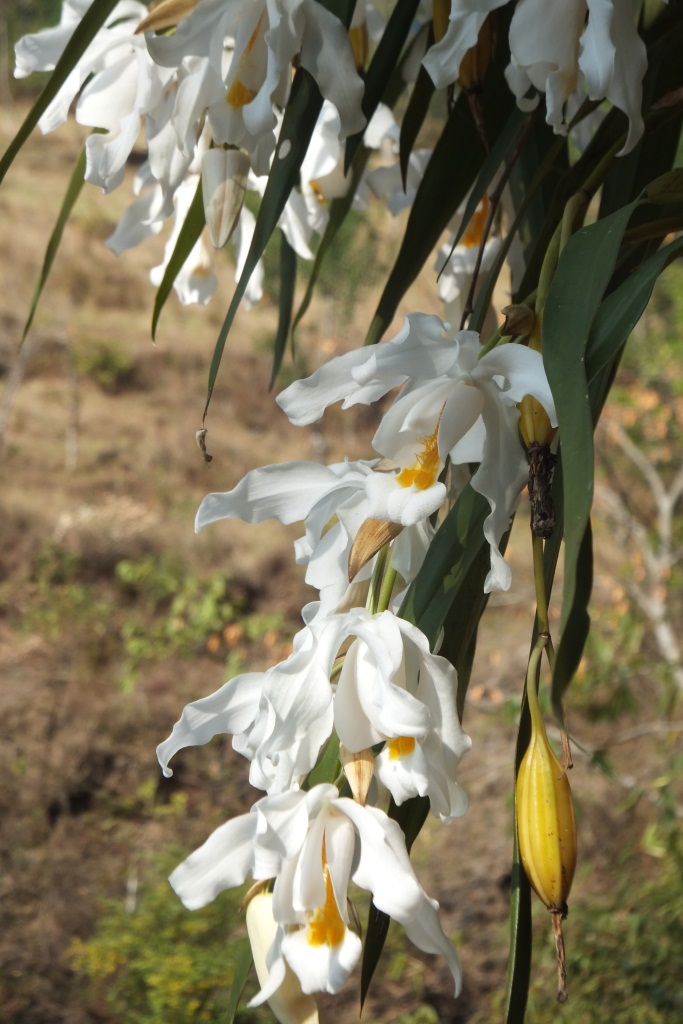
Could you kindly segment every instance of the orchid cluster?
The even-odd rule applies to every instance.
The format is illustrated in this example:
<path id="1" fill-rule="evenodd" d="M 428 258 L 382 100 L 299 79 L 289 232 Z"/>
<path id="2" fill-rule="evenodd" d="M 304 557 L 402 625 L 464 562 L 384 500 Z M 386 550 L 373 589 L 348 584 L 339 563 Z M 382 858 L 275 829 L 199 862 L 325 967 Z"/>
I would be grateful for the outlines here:
<path id="1" fill-rule="evenodd" d="M 294 461 L 253 470 L 229 492 L 208 494 L 197 511 L 196 530 L 222 519 L 302 521 L 306 532 L 296 544 L 297 562 L 306 566 L 306 581 L 319 591 L 319 599 L 303 608 L 304 627 L 294 639 L 292 655 L 268 671 L 234 677 L 215 693 L 188 705 L 158 754 L 163 771 L 180 748 L 204 743 L 220 733 L 232 734 L 234 748 L 249 760 L 250 784 L 267 793 L 249 813 L 222 826 L 170 878 L 188 908 L 201 906 L 247 877 L 272 885 L 272 910 L 277 929 L 265 961 L 269 969 L 256 1003 L 276 993 L 290 967 L 305 993 L 339 990 L 360 957 L 362 944 L 348 922 L 347 893 L 350 880 L 371 892 L 375 906 L 400 922 L 419 949 L 445 954 L 459 991 L 460 975 L 456 954 L 441 929 L 436 910 L 411 871 L 401 828 L 375 805 L 387 790 L 398 808 L 412 797 L 427 797 L 432 813 L 447 823 L 464 813 L 468 802 L 456 779 L 457 764 L 471 743 L 462 730 L 456 708 L 457 676 L 452 664 L 432 651 L 426 635 L 398 614 L 403 593 L 420 569 L 444 505 L 455 500 L 470 463 L 480 463 L 469 483 L 491 506 L 483 530 L 491 553 L 485 591 L 510 587 L 510 570 L 499 549 L 526 480 L 527 465 L 518 430 L 520 400 L 533 395 L 555 424 L 555 410 L 539 352 L 513 343 L 483 355 L 477 334 L 465 330 L 453 337 L 439 318 L 414 313 L 394 340 L 343 354 L 279 394 L 278 402 L 293 424 L 304 425 L 318 418 L 330 404 L 343 399 L 345 407 L 376 402 L 398 387 L 398 393 L 382 417 L 373 441 L 376 459 L 330 465 Z M 342 795 L 328 782 L 306 788 L 310 774 L 330 743 L 337 749 L 354 799 Z M 447 462 L 455 469 L 447 485 L 443 479 Z"/>
<path id="2" fill-rule="evenodd" d="M 349 29 L 319 0 L 163 0 L 149 9 L 137 0 L 119 0 L 107 13 L 101 26 L 36 122 L 45 134 L 63 125 L 75 100 L 75 120 L 94 130 L 86 142 L 85 180 L 109 193 L 122 184 L 127 161 L 143 129 L 147 158 L 134 177 L 134 200 L 105 244 L 117 255 L 160 233 L 169 217 L 173 219 L 162 263 L 149 271 L 152 284 L 160 287 L 200 188 L 211 247 L 221 249 L 233 238 L 237 280 L 243 273 L 256 222 L 244 199 L 247 189 L 262 198 L 275 160 L 286 160 L 290 140 L 279 138 L 295 65 L 311 73 L 324 100 L 300 168 L 298 188 L 291 190 L 278 221 L 286 240 L 300 259 L 314 260 L 313 241 L 325 233 L 331 201 L 352 191 L 353 206 L 364 209 L 371 194 L 385 200 L 394 214 L 409 204 L 433 151 L 415 151 L 407 171 L 398 164 L 400 130 L 388 105 L 379 102 L 367 118 L 362 76 L 369 39 L 381 37 L 386 22 L 367 0 L 356 0 Z M 642 135 L 641 99 L 646 57 L 628 0 L 541 3 L 525 0 L 517 4 L 509 29 L 510 59 L 504 75 L 522 110 L 533 110 L 541 93 L 546 94 L 547 120 L 555 132 L 567 132 L 566 118 L 584 99 L 608 100 L 628 116 L 629 129 L 622 153 L 631 151 Z M 467 62 L 475 49 L 488 61 L 492 15 L 510 0 L 433 0 L 433 45 L 426 47 L 425 20 L 411 22 L 402 74 L 414 82 L 421 63 L 436 88 L 451 87 L 467 75 Z M 60 25 L 22 38 L 16 45 L 15 77 L 55 69 L 93 0 L 64 0 Z M 211 254 L 199 231 L 171 283 L 183 304 L 208 302 L 218 285 Z M 458 295 L 462 309 L 472 277 L 478 234 L 455 248 L 452 237 L 440 259 L 440 294 L 449 320 Z M 344 141 L 362 132 L 364 146 L 382 155 L 379 165 L 356 178 L 344 169 Z M 247 306 L 263 296 L 263 263 L 259 260 L 244 287 Z M 485 253 L 489 264 L 494 255 L 495 238 Z"/>
<path id="3" fill-rule="evenodd" d="M 172 873 L 171 884 L 188 909 L 198 908 L 251 878 L 246 919 L 261 989 L 251 1004 L 268 1002 L 280 1022 L 317 1022 L 316 992 L 338 993 L 361 960 L 371 978 L 383 941 L 376 932 L 362 937 L 352 885 L 370 893 L 375 911 L 397 920 L 418 949 L 445 957 L 458 995 L 462 983 L 458 955 L 409 861 L 408 847 L 428 813 L 449 824 L 468 808 L 457 767 L 471 742 L 461 726 L 478 627 L 488 595 L 513 585 L 504 547 L 524 489 L 529 488 L 536 613 L 526 690 L 538 688 L 543 657 L 547 659 L 554 713 L 564 731 L 564 698 L 587 639 L 591 568 L 592 435 L 630 333 L 647 303 L 658 274 L 683 250 L 683 172 L 675 166 L 683 124 L 682 5 L 615 0 L 406 0 L 374 8 L 369 0 L 101 0 L 64 0 L 60 25 L 25 37 L 16 44 L 16 77 L 47 70 L 54 73 L 0 165 L 0 181 L 33 126 L 49 133 L 64 123 L 73 104 L 76 120 L 91 130 L 84 148 L 85 180 L 110 193 L 124 182 L 131 151 L 143 144 L 146 157 L 134 176 L 134 199 L 106 244 L 118 254 L 160 233 L 172 219 L 162 263 L 150 272 L 158 292 L 152 329 L 172 287 L 183 303 L 205 303 L 219 287 L 209 249 L 235 243 L 237 284 L 211 361 L 206 406 L 197 441 L 208 463 L 206 416 L 236 310 L 262 298 L 265 245 L 279 232 L 282 268 L 273 379 L 344 217 L 380 201 L 401 224 L 402 241 L 364 342 L 279 392 L 275 401 L 293 425 L 307 427 L 337 403 L 375 407 L 377 427 L 366 459 L 328 464 L 300 460 L 253 469 L 226 491 L 207 494 L 196 514 L 196 531 L 229 519 L 303 524 L 294 554 L 317 598 L 304 607 L 289 657 L 263 672 L 247 672 L 188 705 L 156 753 L 165 776 L 176 753 L 228 733 L 259 795 L 250 811 L 224 823 Z M 523 1020 L 531 957 L 530 888 L 519 860 L 505 1024 Z M 440 313 L 407 313 L 396 336 L 382 341 L 418 273 L 431 262 Z M 559 648 L 552 641 L 548 607 L 562 539 L 566 545 Z M 70 185 L 29 322 L 82 178 Z M 311 282 L 294 320 L 297 260 L 312 261 Z M 523 701 L 516 764 L 529 744 L 530 715 Z M 494 305 L 495 286 L 510 294 L 503 321 Z M 534 830 L 533 806 L 516 817 Z M 546 853 L 547 833 L 526 848 Z M 536 702 L 533 729 L 544 732 Z"/>

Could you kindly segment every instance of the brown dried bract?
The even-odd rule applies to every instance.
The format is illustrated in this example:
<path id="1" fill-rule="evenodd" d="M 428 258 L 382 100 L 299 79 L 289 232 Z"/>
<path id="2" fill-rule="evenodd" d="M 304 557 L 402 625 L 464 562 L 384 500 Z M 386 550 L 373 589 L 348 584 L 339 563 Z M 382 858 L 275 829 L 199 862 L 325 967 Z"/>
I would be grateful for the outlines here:
<path id="1" fill-rule="evenodd" d="M 553 473 L 557 460 L 549 446 L 533 442 L 527 450 L 527 458 L 529 465 L 529 478 L 528 487 L 531 504 L 531 526 L 534 534 L 543 539 L 548 539 L 552 534 L 555 524 L 555 509 L 552 494 L 552 481 Z"/>

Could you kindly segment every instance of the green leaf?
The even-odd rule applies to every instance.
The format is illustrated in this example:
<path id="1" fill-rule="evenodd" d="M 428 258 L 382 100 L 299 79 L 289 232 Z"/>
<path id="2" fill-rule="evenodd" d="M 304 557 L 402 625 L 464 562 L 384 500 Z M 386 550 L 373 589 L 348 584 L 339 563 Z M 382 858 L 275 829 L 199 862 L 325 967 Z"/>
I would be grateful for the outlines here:
<path id="1" fill-rule="evenodd" d="M 637 200 L 603 220 L 577 232 L 570 240 L 562 253 L 544 308 L 542 349 L 545 367 L 555 401 L 559 424 L 564 496 L 565 563 L 561 626 L 562 635 L 557 657 L 559 665 L 566 666 L 571 660 L 562 648 L 571 642 L 571 637 L 563 635 L 571 616 L 575 621 L 585 594 L 578 586 L 578 570 L 581 549 L 588 525 L 593 493 L 593 424 L 585 366 L 585 352 L 590 330 L 614 269 L 622 237 Z M 564 682 L 560 678 L 552 685 L 562 691 Z"/>
<path id="2" fill-rule="evenodd" d="M 232 1024 L 235 1020 L 240 1000 L 253 964 L 253 958 L 249 942 L 245 941 L 242 955 L 237 964 L 231 988 L 229 1000 L 224 1015 L 221 1015 L 222 1024 Z"/>
<path id="3" fill-rule="evenodd" d="M 470 536 L 470 544 L 478 549 L 462 579 L 457 595 L 444 619 L 443 626 L 443 639 L 438 653 L 449 660 L 457 672 L 457 708 L 459 716 L 462 721 L 475 650 L 478 626 L 491 594 L 484 593 L 484 582 L 491 566 L 490 547 L 477 526 Z M 505 542 L 501 540 L 500 549 L 504 555 Z"/>
<path id="4" fill-rule="evenodd" d="M 207 414 L 227 338 L 251 275 L 260 259 L 281 215 L 293 187 L 298 183 L 301 165 L 305 156 L 322 104 L 322 97 L 314 78 L 301 66 L 296 72 L 288 104 L 286 108 L 272 167 L 257 217 L 252 242 L 241 274 L 217 341 L 210 367 L 204 418 Z"/>
<path id="5" fill-rule="evenodd" d="M 429 548 L 423 564 L 416 578 L 410 586 L 399 611 L 399 616 L 417 625 L 428 637 L 433 647 L 444 621 L 464 582 L 472 565 L 478 557 L 483 537 L 483 523 L 490 510 L 488 502 L 468 484 L 462 491 L 453 507 L 438 530 Z"/>
<path id="6" fill-rule="evenodd" d="M 270 383 L 271 389 L 274 385 L 282 363 L 291 324 L 297 273 L 297 258 L 295 250 L 291 247 L 283 231 L 281 231 L 280 244 L 280 281 L 278 326 L 274 344 L 273 365 Z"/>
<path id="7" fill-rule="evenodd" d="M 419 4 L 419 0 L 401 0 L 394 8 L 387 22 L 382 36 L 365 75 L 365 88 L 362 104 L 362 109 L 369 123 L 383 97 L 386 88 L 397 64 L 405 42 L 411 27 Z M 358 147 L 362 141 L 364 133 L 361 131 L 349 137 L 346 144 L 345 157 L 345 172 L 349 168 Z"/>
<path id="8" fill-rule="evenodd" d="M 469 190 L 485 155 L 482 143 L 470 112 L 466 95 L 462 93 L 456 102 L 428 164 L 422 181 L 417 190 L 400 249 L 378 305 L 366 342 L 371 345 L 379 340 L 390 323 L 405 292 L 417 277 L 422 267 L 431 254 L 443 231 Z"/>
<path id="9" fill-rule="evenodd" d="M 510 951 L 506 984 L 506 998 L 504 1024 L 523 1024 L 525 1015 L 531 972 L 532 936 L 531 898 L 531 888 L 519 857 L 515 814 L 514 831 L 514 843 L 511 884 L 510 929 Z M 528 736 L 523 748 L 528 744 Z"/>
<path id="10" fill-rule="evenodd" d="M 461 92 L 451 112 L 425 171 L 424 177 L 417 190 L 400 249 L 379 302 L 366 339 L 366 345 L 379 341 L 394 317 L 399 303 L 429 257 L 449 221 L 465 198 L 484 162 L 486 153 L 470 109 L 467 94 Z M 484 123 L 490 146 L 494 146 L 507 121 L 514 103 L 512 94 L 504 82 L 505 59 L 504 47 L 499 47 L 488 73 L 482 99 Z M 504 9 L 499 14 L 499 31 L 505 37 L 511 14 Z"/>
<path id="11" fill-rule="evenodd" d="M 593 322 L 586 350 L 586 375 L 590 384 L 603 369 L 615 359 L 647 306 L 657 278 L 672 261 L 683 253 L 683 238 L 679 238 L 661 249 L 644 263 L 602 302 Z"/>
<path id="12" fill-rule="evenodd" d="M 593 555 L 591 523 L 589 518 L 578 552 L 575 571 L 575 593 L 573 602 L 563 629 L 561 641 L 557 653 L 552 682 L 552 698 L 553 708 L 558 720 L 563 721 L 562 699 L 565 691 L 579 665 L 590 629 L 590 617 L 588 610 L 593 585 Z"/>
<path id="13" fill-rule="evenodd" d="M 556 227 L 562 216 L 566 199 L 563 188 L 568 179 L 569 160 L 567 139 L 558 138 L 542 117 L 543 109 L 536 108 L 534 120 L 510 175 L 510 194 L 514 211 L 524 210 L 517 233 L 525 267 L 523 281 L 515 281 L 516 297 L 524 298 L 535 288 L 543 258 Z M 536 183 L 531 196 L 527 195 L 531 181 Z"/>
<path id="14" fill-rule="evenodd" d="M 22 341 L 25 339 L 32 324 L 39 301 L 49 276 L 61 242 L 64 229 L 84 184 L 84 177 L 86 166 L 86 151 L 84 147 L 71 175 L 58 217 L 47 245 L 41 271 L 33 295 L 28 316 L 23 330 Z"/>
<path id="15" fill-rule="evenodd" d="M 0 161 L 0 183 L 5 175 L 40 119 L 61 88 L 81 57 L 116 5 L 119 0 L 96 0 L 86 12 L 73 33 L 42 92 L 24 120 Z"/>
<path id="16" fill-rule="evenodd" d="M 453 248 L 457 245 L 468 226 L 483 197 L 507 156 L 513 150 L 525 128 L 529 118 L 528 114 L 520 111 L 518 107 L 514 106 L 507 121 L 494 145 L 487 156 L 476 179 L 464 208 L 461 222 L 454 239 Z"/>
<path id="17" fill-rule="evenodd" d="M 644 192 L 644 200 L 652 204 L 667 204 L 674 203 L 679 204 L 683 203 L 683 169 L 678 168 L 669 171 L 659 177 L 646 186 Z"/>
<path id="18" fill-rule="evenodd" d="M 170 294 L 176 278 L 193 249 L 199 238 L 205 225 L 205 213 L 202 190 L 202 183 L 200 178 L 193 198 L 178 236 L 174 249 L 156 293 L 153 309 L 151 329 L 152 338 L 155 339 L 158 321 L 163 308 Z"/>
<path id="19" fill-rule="evenodd" d="M 334 782 L 340 770 L 339 751 L 339 738 L 336 732 L 333 732 L 328 740 L 323 753 L 309 774 L 303 787 L 308 790 L 319 784 Z"/>
<path id="20" fill-rule="evenodd" d="M 333 200 L 330 205 L 330 211 L 328 223 L 317 250 L 304 296 L 298 309 L 292 327 L 292 333 L 294 333 L 309 307 L 325 258 L 332 247 L 337 234 L 352 206 L 354 197 L 367 163 L 371 151 L 363 147 L 358 153 L 353 166 L 350 186 L 346 194 Z"/>
<path id="21" fill-rule="evenodd" d="M 435 92 L 435 86 L 424 66 L 420 65 L 417 78 L 401 123 L 399 145 L 399 154 L 400 166 L 404 189 L 406 189 L 409 160 L 418 135 L 428 113 L 431 102 Z M 429 46 L 432 34 L 427 41 Z"/>

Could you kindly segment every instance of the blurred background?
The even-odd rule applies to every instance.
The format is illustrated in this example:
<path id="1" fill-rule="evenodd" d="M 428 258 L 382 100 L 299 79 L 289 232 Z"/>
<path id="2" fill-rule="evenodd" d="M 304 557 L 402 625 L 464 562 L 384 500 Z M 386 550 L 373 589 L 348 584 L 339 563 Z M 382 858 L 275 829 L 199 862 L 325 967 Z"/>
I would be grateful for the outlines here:
<path id="1" fill-rule="evenodd" d="M 291 554 L 297 528 L 222 522 L 195 536 L 193 516 L 205 492 L 232 488 L 254 466 L 293 459 L 368 458 L 374 426 L 372 410 L 331 411 L 310 429 L 291 428 L 268 392 L 276 318 L 276 276 L 267 272 L 264 303 L 239 313 L 214 394 L 206 465 L 194 441 L 204 403 L 209 361 L 233 285 L 232 252 L 218 254 L 219 293 L 207 308 L 184 308 L 171 296 L 152 345 L 150 268 L 162 259 L 163 235 L 117 259 L 103 244 L 131 198 L 130 182 L 106 198 L 86 185 L 64 235 L 63 248 L 25 344 L 19 345 L 44 250 L 85 133 L 72 125 L 28 144 L 0 189 L 0 512 L 0 1020 L 5 1024 L 172 1024 L 223 1021 L 245 932 L 240 893 L 225 893 L 207 910 L 187 913 L 165 881 L 169 871 L 227 817 L 245 812 L 257 797 L 228 738 L 178 755 L 173 780 L 163 780 L 154 753 L 187 702 L 209 693 L 238 672 L 265 668 L 287 656 L 309 593 Z M 570 1001 L 556 1005 L 554 952 L 547 911 L 535 906 L 534 980 L 528 1022 L 671 1024 L 683 1015 L 682 709 L 683 395 L 683 269 L 675 264 L 662 276 L 649 309 L 634 334 L 598 436 L 600 467 L 594 513 L 596 564 L 592 636 L 566 705 L 575 763 L 571 778 L 577 806 L 580 858 L 566 926 Z M 515 577 L 511 592 L 493 597 L 483 622 L 464 724 L 474 741 L 459 776 L 472 797 L 468 814 L 448 827 L 430 824 L 414 847 L 415 868 L 461 952 L 466 987 L 454 1003 L 446 965 L 415 950 L 393 929 L 362 1018 L 368 1022 L 480 1024 L 499 1019 L 506 970 L 514 743 L 534 608 L 525 500 L 508 549 Z M 297 335 L 296 365 L 286 364 L 280 386 L 360 342 L 402 227 L 377 207 L 345 223 L 335 263 L 324 270 L 316 299 Z M 11 81 L 11 41 L 60 17 L 57 0 L 16 0 L 0 10 L 0 142 L 5 149 L 41 83 Z M 322 1021 L 357 1021 L 358 989 L 351 983 L 342 996 L 320 1002 Z M 432 272 L 424 272 L 402 307 L 440 314 Z M 268 1011 L 239 1011 L 241 1024 L 271 1020 Z"/>

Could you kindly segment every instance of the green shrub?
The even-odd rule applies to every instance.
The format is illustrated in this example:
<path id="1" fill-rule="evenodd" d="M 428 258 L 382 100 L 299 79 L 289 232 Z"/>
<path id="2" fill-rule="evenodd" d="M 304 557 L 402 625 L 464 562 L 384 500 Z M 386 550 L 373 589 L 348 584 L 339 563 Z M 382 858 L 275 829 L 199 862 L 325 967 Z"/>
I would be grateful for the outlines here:
<path id="1" fill-rule="evenodd" d="M 658 827 L 658 843 L 653 845 L 659 856 L 659 871 L 635 884 L 630 871 L 623 871 L 615 875 L 616 887 L 610 897 L 592 905 L 581 905 L 575 901 L 565 930 L 567 946 L 570 995 L 567 1004 L 560 1008 L 554 1001 L 554 950 L 548 921 L 547 941 L 543 947 L 542 916 L 537 923 L 539 968 L 531 991 L 526 1024 L 545 1024 L 550 1021 L 569 1024 L 637 1024 L 668 1024 L 683 1019 L 683 987 L 680 980 L 680 965 L 683 958 L 683 921 L 680 910 L 683 900 L 683 839 L 677 824 L 669 828 L 665 825 Z"/>
<path id="2" fill-rule="evenodd" d="M 103 901 L 98 925 L 90 938 L 73 940 L 70 951 L 71 966 L 84 988 L 84 998 L 104 1001 L 121 1024 L 224 1024 L 232 981 L 243 953 L 246 936 L 244 928 L 237 928 L 241 893 L 227 892 L 201 911 L 188 912 L 167 883 L 166 872 L 181 858 L 165 859 L 144 873 L 135 908 L 127 909 L 124 899 Z M 241 1024 L 256 1024 L 273 1020 L 269 1011 L 239 1008 L 236 1019 Z"/>
<path id="3" fill-rule="evenodd" d="M 120 347 L 110 342 L 101 340 L 89 344 L 75 353 L 75 365 L 79 373 L 91 379 L 104 391 L 110 394 L 117 394 L 135 382 L 137 367 L 137 360 L 130 356 Z"/>

